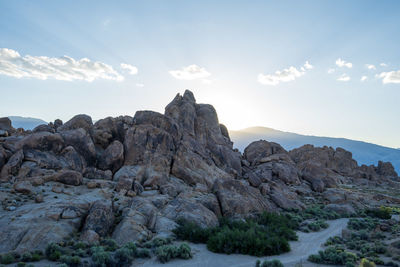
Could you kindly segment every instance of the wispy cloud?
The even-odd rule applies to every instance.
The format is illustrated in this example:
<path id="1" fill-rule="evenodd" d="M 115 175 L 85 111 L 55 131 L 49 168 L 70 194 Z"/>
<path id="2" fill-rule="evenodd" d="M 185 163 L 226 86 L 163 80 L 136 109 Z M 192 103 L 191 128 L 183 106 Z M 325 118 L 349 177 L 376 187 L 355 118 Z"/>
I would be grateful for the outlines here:
<path id="1" fill-rule="evenodd" d="M 306 60 L 305 64 L 298 69 L 295 67 L 291 66 L 281 71 L 279 70 L 277 71 L 273 74 L 259 74 L 258 77 L 258 82 L 265 85 L 277 85 L 282 82 L 289 82 L 294 80 L 299 77 L 303 76 L 306 72 L 306 71 L 311 69 L 314 67 L 307 61 Z"/>
<path id="2" fill-rule="evenodd" d="M 69 81 L 80 80 L 91 82 L 97 79 L 105 79 L 110 80 L 121 81 L 125 78 L 114 70 L 111 66 L 101 62 L 94 62 L 86 58 L 76 60 L 73 58 L 66 56 L 59 57 L 33 56 L 27 55 L 22 57 L 16 50 L 5 48 L 0 48 L 0 74 L 18 78 L 34 78 L 44 80 L 51 78 L 59 80 Z"/>
<path id="3" fill-rule="evenodd" d="M 365 65 L 367 69 L 372 70 L 376 70 L 376 66 L 372 64 L 367 64 Z"/>
<path id="4" fill-rule="evenodd" d="M 330 74 L 334 73 L 335 71 L 335 69 L 333 68 L 329 68 L 331 69 L 328 69 L 327 73 Z"/>
<path id="5" fill-rule="evenodd" d="M 367 76 L 362 76 L 360 80 L 362 82 L 366 81 L 368 78 Z"/>
<path id="6" fill-rule="evenodd" d="M 146 86 L 142 83 L 136 83 L 136 86 L 139 87 L 143 87 Z"/>
<path id="7" fill-rule="evenodd" d="M 382 67 L 386 67 L 389 66 L 385 63 L 380 63 L 380 66 Z"/>
<path id="8" fill-rule="evenodd" d="M 122 69 L 128 70 L 129 74 L 134 75 L 136 75 L 138 72 L 138 68 L 132 65 L 124 63 L 121 63 L 120 65 Z"/>
<path id="9" fill-rule="evenodd" d="M 194 64 L 193 64 L 178 70 L 172 70 L 168 72 L 175 78 L 181 80 L 188 80 L 203 79 L 209 77 L 211 74 L 206 69 Z"/>
<path id="10" fill-rule="evenodd" d="M 377 77 L 382 79 L 383 84 L 396 83 L 394 84 L 400 83 L 400 70 L 397 71 L 383 72 L 377 75 Z"/>
<path id="11" fill-rule="evenodd" d="M 350 80 L 350 77 L 346 74 L 342 74 L 341 76 L 336 79 L 339 81 L 341 81 L 346 82 Z"/>
<path id="12" fill-rule="evenodd" d="M 342 58 L 338 58 L 336 61 L 336 65 L 339 67 L 343 67 L 352 68 L 352 66 L 353 66 L 351 62 L 345 62 L 347 61 L 340 59 Z"/>

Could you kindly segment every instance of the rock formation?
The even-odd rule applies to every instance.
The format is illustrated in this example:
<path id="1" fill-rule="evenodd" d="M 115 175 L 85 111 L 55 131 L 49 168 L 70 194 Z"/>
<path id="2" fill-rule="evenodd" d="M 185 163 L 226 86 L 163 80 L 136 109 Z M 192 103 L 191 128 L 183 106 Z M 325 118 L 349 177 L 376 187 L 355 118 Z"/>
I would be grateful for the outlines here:
<path id="1" fill-rule="evenodd" d="M 399 188 L 398 177 L 391 164 L 379 162 L 377 166 L 359 166 L 348 151 L 326 147 L 320 148 L 307 145 L 288 152 L 278 144 L 262 140 L 251 143 L 242 154 L 234 149 L 226 127 L 219 122 L 215 109 L 210 105 L 198 104 L 190 90 L 182 95 L 178 94 L 166 108 L 164 114 L 151 111 L 138 111 L 133 118 L 128 116 L 101 119 L 94 124 L 88 115 L 78 115 L 63 124 L 60 120 L 36 127 L 33 131 L 14 130 L 8 118 L 0 118 L 0 235 L 0 253 L 14 250 L 22 252 L 32 248 L 42 249 L 50 242 L 57 242 L 78 231 L 82 240 L 95 243 L 102 238 L 110 236 L 120 244 L 132 241 L 147 240 L 155 236 L 169 235 L 176 225 L 176 219 L 183 218 L 194 221 L 203 227 L 217 225 L 219 216 L 245 217 L 265 211 L 303 209 L 307 203 L 305 199 L 318 199 L 328 204 L 327 209 L 338 211 L 351 211 L 359 207 L 384 203 L 398 203 L 400 199 L 383 194 L 378 196 L 364 193 L 349 194 L 342 185 L 373 186 Z"/>

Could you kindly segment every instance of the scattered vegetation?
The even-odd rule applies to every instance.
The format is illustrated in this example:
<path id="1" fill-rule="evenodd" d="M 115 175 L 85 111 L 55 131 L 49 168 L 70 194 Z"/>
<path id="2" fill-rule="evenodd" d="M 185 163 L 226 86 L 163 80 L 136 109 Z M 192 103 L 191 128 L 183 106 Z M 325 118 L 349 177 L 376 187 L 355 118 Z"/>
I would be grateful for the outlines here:
<path id="1" fill-rule="evenodd" d="M 353 253 L 345 251 L 343 248 L 339 247 L 329 247 L 323 251 L 319 251 L 318 254 L 314 254 L 309 256 L 308 260 L 315 263 L 321 264 L 342 265 L 351 266 L 355 266 L 356 263 L 358 259 L 357 255 Z"/>
<path id="2" fill-rule="evenodd" d="M 165 263 L 175 258 L 188 259 L 192 258 L 192 255 L 190 246 L 185 243 L 182 244 L 178 246 L 170 245 L 163 245 L 158 247 L 156 251 L 156 253 L 157 257 L 160 262 Z"/>
<path id="3" fill-rule="evenodd" d="M 288 240 L 298 240 L 293 228 L 294 226 L 286 216 L 273 213 L 264 213 L 255 219 L 239 220 L 231 220 L 224 218 L 220 220 L 219 226 L 208 228 L 202 228 L 191 222 L 184 220 L 178 220 L 178 226 L 174 231 L 178 239 L 191 241 L 197 243 L 206 243 L 209 250 L 214 252 L 227 254 L 236 253 L 253 255 L 257 256 L 274 255 L 280 254 L 284 252 L 290 251 Z"/>
<path id="4" fill-rule="evenodd" d="M 284 266 L 280 261 L 275 259 L 276 260 L 272 260 L 268 261 L 268 260 L 261 263 L 261 261 L 259 260 L 257 260 L 256 265 L 256 267 L 284 267 Z"/>

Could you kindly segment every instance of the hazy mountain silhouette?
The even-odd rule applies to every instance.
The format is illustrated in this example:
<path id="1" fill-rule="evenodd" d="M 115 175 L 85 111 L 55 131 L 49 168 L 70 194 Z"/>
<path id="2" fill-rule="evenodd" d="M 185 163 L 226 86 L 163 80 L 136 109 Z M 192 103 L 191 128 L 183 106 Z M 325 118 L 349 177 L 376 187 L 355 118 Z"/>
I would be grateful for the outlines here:
<path id="1" fill-rule="evenodd" d="M 41 124 L 47 124 L 47 122 L 41 119 L 33 118 L 29 117 L 13 116 L 8 116 L 9 118 L 12 122 L 12 126 L 15 128 L 23 128 L 26 130 L 31 130 L 37 126 Z"/>
<path id="2" fill-rule="evenodd" d="M 235 147 L 242 151 L 250 142 L 262 139 L 278 143 L 288 150 L 299 147 L 305 144 L 311 144 L 315 146 L 324 146 L 341 147 L 352 152 L 354 157 L 360 165 L 364 164 L 368 165 L 372 164 L 376 165 L 379 160 L 391 162 L 399 174 L 400 172 L 400 149 L 391 148 L 365 142 L 341 138 L 324 137 L 303 135 L 289 132 L 285 132 L 265 127 L 252 127 L 241 130 L 229 132 Z"/>

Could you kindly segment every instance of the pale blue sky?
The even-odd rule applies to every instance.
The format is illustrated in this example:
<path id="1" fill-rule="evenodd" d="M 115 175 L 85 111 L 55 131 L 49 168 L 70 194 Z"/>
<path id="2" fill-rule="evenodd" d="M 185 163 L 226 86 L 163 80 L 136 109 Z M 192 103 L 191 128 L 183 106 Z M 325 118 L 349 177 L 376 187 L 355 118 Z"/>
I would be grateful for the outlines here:
<path id="1" fill-rule="evenodd" d="M 257 125 L 305 134 L 352 138 L 393 147 L 400 147 L 400 102 L 400 1 L 390 1 L 183 1 L 161 0 L 157 1 L 0 1 L 0 57 L 0 116 L 15 115 L 35 117 L 49 121 L 59 118 L 66 120 L 77 113 L 86 113 L 96 120 L 107 116 L 132 115 L 138 110 L 147 109 L 163 112 L 165 106 L 175 95 L 187 88 L 194 92 L 198 102 L 211 103 L 216 107 L 220 121 L 233 130 Z M 138 71 L 135 75 L 129 74 L 130 70 L 121 68 L 121 62 L 137 67 Z M 63 65 L 69 58 L 58 59 L 65 55 L 73 59 L 75 63 Z M 312 68 L 304 67 L 307 60 Z M 366 64 L 375 65 L 369 70 Z M 87 57 L 91 62 L 81 61 Z"/>

